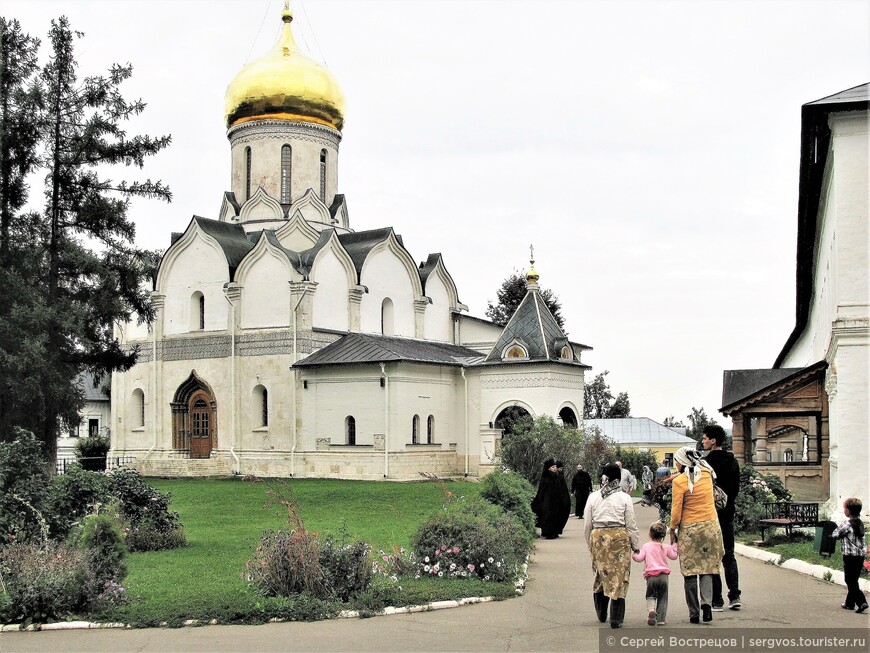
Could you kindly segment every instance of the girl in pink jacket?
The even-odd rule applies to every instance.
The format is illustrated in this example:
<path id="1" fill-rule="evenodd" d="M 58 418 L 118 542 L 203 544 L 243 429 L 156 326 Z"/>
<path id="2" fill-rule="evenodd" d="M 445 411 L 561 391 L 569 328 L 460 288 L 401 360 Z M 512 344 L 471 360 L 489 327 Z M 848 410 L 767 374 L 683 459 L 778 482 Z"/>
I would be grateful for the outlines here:
<path id="1" fill-rule="evenodd" d="M 633 559 L 638 562 L 645 562 L 644 577 L 647 581 L 646 598 L 648 614 L 647 622 L 649 626 L 660 625 L 665 625 L 668 602 L 668 577 L 670 573 L 668 559 L 676 560 L 678 556 L 678 544 L 667 545 L 663 543 L 666 533 L 666 527 L 660 522 L 654 522 L 649 529 L 650 540 L 636 553 L 632 554 Z"/>

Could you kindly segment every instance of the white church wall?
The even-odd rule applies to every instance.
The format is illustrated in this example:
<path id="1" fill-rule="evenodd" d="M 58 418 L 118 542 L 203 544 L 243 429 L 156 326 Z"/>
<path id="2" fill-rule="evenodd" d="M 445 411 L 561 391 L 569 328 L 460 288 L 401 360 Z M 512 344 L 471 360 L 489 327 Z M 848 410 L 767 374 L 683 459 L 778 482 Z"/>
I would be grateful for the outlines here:
<path id="1" fill-rule="evenodd" d="M 288 261 L 280 253 L 268 250 L 246 270 L 243 277 L 239 278 L 239 282 L 242 286 L 240 328 L 245 329 L 271 327 L 284 327 L 289 326 L 291 305 L 290 294 L 290 273 Z"/>
<path id="2" fill-rule="evenodd" d="M 328 438 L 331 445 L 346 445 L 345 426 L 347 416 L 354 417 L 356 428 L 356 444 L 361 445 L 374 445 L 375 434 L 384 435 L 384 390 L 379 383 L 380 369 L 354 367 L 302 371 L 301 379 L 307 382 L 307 388 L 299 389 L 300 424 L 298 448 L 313 450 L 317 448 L 317 440 Z"/>
<path id="3" fill-rule="evenodd" d="M 239 450 L 247 454 L 259 453 L 268 455 L 290 451 L 292 443 L 293 394 L 291 364 L 292 356 L 271 354 L 259 356 L 241 356 L 237 358 L 238 394 Z M 268 424 L 263 425 L 262 399 L 257 387 L 267 390 Z M 230 419 L 230 410 L 223 413 Z"/>
<path id="4" fill-rule="evenodd" d="M 199 330 L 190 327 L 195 324 L 196 316 L 191 314 L 191 298 L 195 292 L 201 292 L 205 299 L 205 321 L 204 330 L 227 329 L 228 306 L 223 293 L 223 285 L 229 281 L 226 259 L 223 253 L 216 244 L 212 244 L 201 237 L 196 237 L 173 259 L 170 270 L 166 270 L 161 290 L 165 295 L 165 310 L 164 333 L 169 336 Z"/>
<path id="5" fill-rule="evenodd" d="M 424 318 L 424 337 L 428 340 L 447 342 L 452 340 L 451 332 L 452 324 L 450 313 L 450 298 L 446 285 L 439 276 L 433 274 L 428 278 L 425 293 L 433 302 L 426 307 Z"/>
<path id="6" fill-rule="evenodd" d="M 330 250 L 319 255 L 309 277 L 318 284 L 314 294 L 312 314 L 313 326 L 323 328 L 345 331 L 349 331 L 349 322 L 348 297 L 349 285 L 346 270 L 334 251 Z"/>
<path id="7" fill-rule="evenodd" d="M 333 130 L 299 122 L 261 120 L 236 126 L 229 131 L 231 146 L 231 186 L 238 202 L 245 202 L 249 198 L 246 194 L 247 161 L 246 148 L 251 147 L 251 194 L 260 186 L 272 197 L 280 200 L 281 149 L 284 144 L 291 145 L 291 201 L 299 199 L 309 187 L 320 196 L 320 151 L 326 149 L 326 196 L 324 202 L 329 206 L 337 190 L 337 159 L 339 134 Z"/>
<path id="8" fill-rule="evenodd" d="M 517 364 L 494 367 L 481 373 L 481 412 L 483 420 L 494 422 L 502 409 L 515 403 L 524 407 L 535 417 L 547 414 L 556 419 L 561 406 L 567 403 L 577 407 L 582 406 L 583 398 L 583 372 L 582 368 L 544 364 Z"/>
<path id="9" fill-rule="evenodd" d="M 457 344 L 473 349 L 483 354 L 488 354 L 497 341 L 501 334 L 503 328 L 486 321 L 461 314 L 458 323 L 459 336 Z"/>
<path id="10" fill-rule="evenodd" d="M 414 305 L 414 287 L 411 281 L 406 267 L 395 253 L 389 249 L 385 248 L 370 253 L 362 270 L 361 284 L 368 287 L 368 293 L 363 294 L 360 309 L 360 331 L 367 333 L 381 333 L 381 311 L 384 298 L 389 298 L 393 305 L 393 335 L 411 337 L 415 336 Z"/>

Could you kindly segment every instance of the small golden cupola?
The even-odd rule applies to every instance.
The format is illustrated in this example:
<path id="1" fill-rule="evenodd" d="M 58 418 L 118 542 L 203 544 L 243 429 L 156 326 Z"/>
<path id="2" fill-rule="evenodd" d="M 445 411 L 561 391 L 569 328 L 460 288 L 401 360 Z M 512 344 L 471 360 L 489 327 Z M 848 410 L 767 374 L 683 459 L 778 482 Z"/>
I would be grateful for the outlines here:
<path id="1" fill-rule="evenodd" d="M 530 246 L 530 266 L 526 274 L 526 280 L 528 286 L 537 286 L 538 281 L 540 277 L 537 271 L 534 266 L 535 261 L 534 256 L 533 246 Z"/>
<path id="2" fill-rule="evenodd" d="M 277 43 L 268 53 L 243 67 L 227 87 L 225 98 L 226 124 L 228 128 L 244 122 L 263 119 L 293 120 L 321 124 L 341 131 L 344 120 L 345 101 L 344 96 L 334 76 L 324 67 L 303 54 L 294 39 L 291 27 L 293 16 L 287 1 L 282 13 L 283 29 Z"/>

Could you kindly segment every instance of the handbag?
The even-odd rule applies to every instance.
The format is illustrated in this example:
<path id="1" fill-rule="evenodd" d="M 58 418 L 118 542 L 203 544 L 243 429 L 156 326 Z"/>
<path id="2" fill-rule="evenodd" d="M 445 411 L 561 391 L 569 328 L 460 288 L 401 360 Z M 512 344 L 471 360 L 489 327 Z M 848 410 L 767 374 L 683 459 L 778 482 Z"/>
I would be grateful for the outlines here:
<path id="1" fill-rule="evenodd" d="M 722 488 L 718 486 L 715 479 L 713 479 L 713 488 L 714 502 L 716 510 L 723 510 L 727 506 L 728 500 L 728 495 Z"/>

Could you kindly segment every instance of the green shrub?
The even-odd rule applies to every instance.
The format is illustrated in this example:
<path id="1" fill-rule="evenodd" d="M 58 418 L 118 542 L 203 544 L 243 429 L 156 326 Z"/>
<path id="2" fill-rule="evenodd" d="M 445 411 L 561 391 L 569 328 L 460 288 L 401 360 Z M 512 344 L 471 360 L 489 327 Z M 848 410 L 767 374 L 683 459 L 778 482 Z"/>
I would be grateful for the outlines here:
<path id="1" fill-rule="evenodd" d="M 108 437 L 92 436 L 88 436 L 77 440 L 75 449 L 77 460 L 84 469 L 91 471 L 105 471 L 106 467 L 106 457 L 110 448 L 110 441 Z"/>
<path id="2" fill-rule="evenodd" d="M 498 507 L 481 500 L 452 502 L 446 509 L 428 518 L 413 538 L 412 545 L 417 562 L 417 575 L 461 578 L 476 577 L 494 581 L 515 580 L 533 540 L 525 527 L 518 522 L 517 518 Z"/>
<path id="3" fill-rule="evenodd" d="M 638 487 L 642 489 L 642 475 L 644 466 L 649 466 L 653 474 L 659 465 L 654 453 L 647 451 L 641 451 L 631 448 L 624 448 L 620 446 L 616 446 L 612 460 L 618 460 L 622 463 L 622 467 L 629 470 L 636 478 Z"/>
<path id="4" fill-rule="evenodd" d="M 320 544 L 315 535 L 301 526 L 290 531 L 268 532 L 264 534 L 252 560 L 247 562 L 245 577 L 250 586 L 268 596 L 288 597 L 304 593 L 318 598 L 327 595 L 327 586 L 320 560 Z"/>
<path id="5" fill-rule="evenodd" d="M 777 476 L 761 473 L 751 465 L 742 465 L 740 472 L 740 489 L 735 502 L 735 517 L 734 522 L 735 532 L 753 532 L 757 530 L 757 523 L 764 515 L 764 503 L 775 502 L 786 502 L 791 500 L 791 495 Z"/>
<path id="6" fill-rule="evenodd" d="M 127 544 L 130 551 L 146 551 L 185 545 L 186 542 L 178 513 L 169 510 L 171 496 L 160 492 L 146 483 L 136 471 L 128 468 L 119 468 L 108 475 L 110 493 L 119 500 L 122 518 L 128 523 L 129 529 Z"/>
<path id="7" fill-rule="evenodd" d="M 53 484 L 54 488 L 53 497 L 52 511 L 56 518 L 56 527 L 55 536 L 65 537 L 74 524 L 79 522 L 94 511 L 98 504 L 107 504 L 111 499 L 109 480 L 106 475 L 84 470 L 79 464 L 73 464 L 68 468 L 66 473 L 55 478 Z"/>
<path id="8" fill-rule="evenodd" d="M 52 517 L 52 471 L 42 452 L 41 445 L 32 433 L 16 428 L 16 438 L 10 442 L 0 443 L 0 546 L 14 542 L 43 541 L 55 527 Z"/>
<path id="9" fill-rule="evenodd" d="M 86 552 L 64 545 L 51 542 L 41 546 L 30 543 L 15 543 L 0 550 L 0 572 L 7 597 L 0 616 L 1 622 L 14 622 L 18 621 L 43 623 L 87 611 L 98 594 L 98 586 Z"/>
<path id="10" fill-rule="evenodd" d="M 116 507 L 111 507 L 103 512 L 89 515 L 83 520 L 77 543 L 79 548 L 85 550 L 99 588 L 104 588 L 110 582 L 118 583 L 126 577 L 127 571 L 125 560 L 127 550 L 124 541 L 123 527 Z"/>
<path id="11" fill-rule="evenodd" d="M 544 461 L 550 457 L 563 461 L 566 470 L 573 470 L 581 459 L 583 431 L 563 426 L 550 417 L 543 414 L 532 422 L 528 420 L 519 422 L 514 427 L 513 432 L 503 434 L 500 455 L 500 462 L 509 469 L 522 476 L 535 487 L 539 482 Z"/>
<path id="12" fill-rule="evenodd" d="M 320 544 L 319 561 L 325 581 L 325 588 L 329 597 L 345 602 L 365 592 L 371 583 L 373 574 L 370 545 L 361 541 L 350 541 L 346 534 L 337 539 L 328 538 Z"/>
<path id="13" fill-rule="evenodd" d="M 480 496 L 491 503 L 514 515 L 519 523 L 534 537 L 535 531 L 535 516 L 531 509 L 531 502 L 535 494 L 535 489 L 528 481 L 518 474 L 496 470 L 483 477 L 481 481 L 482 487 Z"/>

